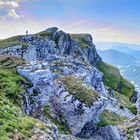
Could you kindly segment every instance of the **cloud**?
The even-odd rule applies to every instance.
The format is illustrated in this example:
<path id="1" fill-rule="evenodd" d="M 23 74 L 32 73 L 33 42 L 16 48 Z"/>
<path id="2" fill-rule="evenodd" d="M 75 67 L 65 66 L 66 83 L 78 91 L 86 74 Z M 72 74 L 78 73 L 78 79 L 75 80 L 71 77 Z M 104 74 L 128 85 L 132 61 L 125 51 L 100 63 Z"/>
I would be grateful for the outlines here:
<path id="1" fill-rule="evenodd" d="M 22 14 L 18 14 L 22 12 L 21 11 L 19 12 L 18 13 L 18 9 L 20 6 L 20 2 L 23 2 L 20 0 L 10 0 L 6 1 L 4 0 L 0 0 L 0 20 L 15 19 L 22 17 Z"/>
<path id="2" fill-rule="evenodd" d="M 81 20 L 77 22 L 64 26 L 63 29 L 68 29 L 82 25 L 86 23 L 87 23 L 88 20 L 86 19 L 82 20 Z"/>

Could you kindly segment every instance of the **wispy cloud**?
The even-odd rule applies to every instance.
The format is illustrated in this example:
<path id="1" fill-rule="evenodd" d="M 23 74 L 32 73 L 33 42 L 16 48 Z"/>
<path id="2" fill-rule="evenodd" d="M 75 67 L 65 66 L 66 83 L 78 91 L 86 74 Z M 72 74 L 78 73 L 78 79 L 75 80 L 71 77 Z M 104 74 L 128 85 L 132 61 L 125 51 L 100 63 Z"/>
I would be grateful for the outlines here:
<path id="1" fill-rule="evenodd" d="M 23 16 L 21 13 L 17 12 L 17 10 L 20 6 L 20 2 L 22 2 L 22 0 L 10 0 L 4 1 L 6 0 L 0 0 L 0 20 L 13 19 L 15 19 L 19 18 Z"/>
<path id="2" fill-rule="evenodd" d="M 77 27 L 84 24 L 89 20 L 85 19 L 80 21 L 64 26 L 63 25 L 63 29 L 69 29 L 75 27 Z"/>

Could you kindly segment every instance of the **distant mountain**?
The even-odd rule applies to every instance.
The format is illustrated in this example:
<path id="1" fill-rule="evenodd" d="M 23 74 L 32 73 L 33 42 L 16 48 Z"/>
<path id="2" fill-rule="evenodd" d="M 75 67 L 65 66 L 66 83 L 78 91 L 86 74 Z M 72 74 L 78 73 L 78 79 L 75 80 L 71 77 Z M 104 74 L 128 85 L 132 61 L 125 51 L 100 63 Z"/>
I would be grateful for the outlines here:
<path id="1" fill-rule="evenodd" d="M 123 67 L 123 72 L 124 70 L 123 74 L 126 78 L 127 76 L 127 80 L 128 78 L 129 80 L 134 82 L 138 87 L 140 90 L 140 77 L 139 79 L 140 75 L 140 66 L 130 66 L 128 67 Z"/>
<path id="2" fill-rule="evenodd" d="M 133 49 L 130 49 L 126 47 L 125 47 L 120 51 L 124 50 L 122 51 L 126 50 L 126 51 L 127 53 L 126 53 L 122 52 L 118 51 L 116 51 L 120 49 L 122 49 L 118 47 L 118 49 L 116 46 L 116 50 L 111 49 L 107 50 L 98 50 L 98 53 L 101 57 L 103 61 L 118 67 L 121 72 L 121 74 L 124 74 L 122 75 L 128 79 L 128 80 L 133 81 L 133 82 L 138 90 L 140 90 L 140 79 L 137 77 L 140 77 L 140 60 L 136 58 L 140 58 L 140 52 L 139 50 L 135 51 L 133 50 L 133 52 L 130 51 Z M 131 52 L 131 56 L 130 54 L 127 54 L 128 52 Z"/>
<path id="3" fill-rule="evenodd" d="M 129 54 L 130 54 L 136 50 L 130 48 L 126 46 L 120 46 L 122 45 L 118 46 L 120 45 L 116 46 L 113 46 L 111 49 L 122 52 L 126 54 L 126 53 Z"/>
<path id="4" fill-rule="evenodd" d="M 140 45 L 132 44 L 123 43 L 109 42 L 95 42 L 96 48 L 100 50 L 115 49 L 116 49 L 122 52 L 122 51 L 125 52 L 123 50 L 129 51 L 128 50 L 130 51 L 131 49 L 131 51 L 140 50 Z"/>
<path id="5" fill-rule="evenodd" d="M 45 139 L 52 140 L 56 139 L 63 140 L 93 139 L 108 140 L 118 140 L 122 139 L 116 126 L 122 126 L 124 128 L 123 124 L 131 118 L 134 117 L 137 112 L 136 105 L 130 102 L 130 98 L 135 96 L 134 85 L 130 82 L 122 77 L 118 69 L 115 67 L 103 62 L 97 52 L 96 49 L 92 43 L 92 37 L 88 34 L 69 34 L 59 30 L 57 27 L 52 27 L 38 33 L 30 35 L 20 35 L 8 38 L 4 40 L 0 41 L 0 119 L 0 140 L 19 139 Z M 132 128 L 138 132 L 132 131 L 136 136 L 140 133 L 135 126 Z M 96 134 L 93 138 L 93 132 Z M 130 134 L 126 134 L 125 138 Z"/>
<path id="6" fill-rule="evenodd" d="M 102 51 L 103 50 L 98 50 L 99 55 L 102 57 L 103 61 L 104 61 L 110 64 L 117 66 L 119 65 L 119 66 L 134 65 L 136 62 L 137 61 L 135 57 L 128 54 L 126 54 L 122 52 L 111 49 L 110 50 L 106 50 Z"/>
<path id="7" fill-rule="evenodd" d="M 131 52 L 131 55 L 135 56 L 137 59 L 140 59 L 140 50 L 136 50 L 136 51 Z"/>
<path id="8" fill-rule="evenodd" d="M 111 48 L 114 50 L 116 50 L 122 52 L 126 54 L 128 54 L 138 59 L 140 59 L 140 50 L 135 50 L 125 46 L 115 46 Z"/>
<path id="9" fill-rule="evenodd" d="M 95 42 L 96 48 L 99 50 L 106 50 L 111 49 L 114 45 L 114 43 L 106 42 Z"/>

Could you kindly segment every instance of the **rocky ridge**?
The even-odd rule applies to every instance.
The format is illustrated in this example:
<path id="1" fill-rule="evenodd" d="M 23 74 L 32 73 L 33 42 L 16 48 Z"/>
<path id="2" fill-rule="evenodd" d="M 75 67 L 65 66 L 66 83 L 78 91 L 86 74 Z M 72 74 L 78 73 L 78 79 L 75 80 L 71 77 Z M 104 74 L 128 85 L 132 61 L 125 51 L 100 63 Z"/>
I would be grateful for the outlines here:
<path id="1" fill-rule="evenodd" d="M 50 123 L 63 124 L 63 129 L 62 133 L 66 133 L 66 139 L 72 139 L 72 136 L 67 135 L 67 131 L 72 134 L 74 139 L 81 139 L 85 138 L 96 139 L 106 139 L 104 140 L 112 139 L 116 140 L 125 139 L 120 135 L 123 129 L 122 127 L 120 131 L 115 127 L 111 126 L 108 119 L 108 126 L 104 127 L 99 127 L 98 124 L 104 120 L 100 120 L 106 118 L 102 117 L 102 113 L 107 109 L 107 113 L 105 113 L 110 115 L 114 113 L 117 114 L 122 122 L 132 118 L 136 115 L 131 110 L 135 108 L 132 103 L 126 104 L 126 96 L 123 96 L 123 99 L 119 100 L 121 98 L 115 98 L 121 93 L 114 93 L 114 89 L 108 90 L 108 86 L 104 84 L 103 77 L 103 73 L 99 71 L 97 65 L 103 62 L 96 51 L 95 46 L 92 42 L 92 37 L 88 34 L 68 34 L 58 30 L 56 27 L 54 27 L 33 35 L 19 36 L 15 43 L 15 38 L 10 39 L 10 40 L 7 44 L 3 43 L 0 48 L 0 54 L 5 55 L 10 55 L 22 58 L 26 60 L 26 64 L 17 67 L 17 70 L 20 75 L 27 78 L 32 84 L 32 86 L 27 88 L 26 93 L 23 97 L 24 101 L 23 104 L 23 108 L 26 114 L 30 115 L 42 121 L 47 124 Z M 56 124 L 56 131 L 57 135 L 59 130 L 60 124 L 58 127 Z M 54 139 L 60 139 L 59 136 Z M 118 118 L 115 119 L 116 123 Z M 36 135 L 35 137 L 41 138 Z M 133 93 L 135 91 L 131 89 Z M 45 136 L 42 139 L 46 139 Z M 45 132 L 41 132 L 44 134 L 45 135 Z M 131 105 L 133 107 L 130 109 Z M 124 135 L 127 137 L 127 134 Z"/>

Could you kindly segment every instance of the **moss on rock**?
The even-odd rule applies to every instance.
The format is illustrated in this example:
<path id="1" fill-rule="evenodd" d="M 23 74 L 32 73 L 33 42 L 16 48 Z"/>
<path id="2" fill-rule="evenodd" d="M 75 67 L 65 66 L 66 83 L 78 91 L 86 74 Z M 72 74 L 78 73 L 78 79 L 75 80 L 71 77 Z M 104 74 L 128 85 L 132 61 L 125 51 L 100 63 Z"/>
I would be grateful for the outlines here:
<path id="1" fill-rule="evenodd" d="M 82 102 L 86 104 L 87 106 L 91 107 L 95 101 L 96 101 L 100 98 L 100 94 L 95 91 L 91 88 L 86 86 L 87 85 L 84 85 L 83 81 L 72 76 L 66 76 L 59 78 L 59 82 L 60 81 L 64 84 L 66 88 L 69 92 L 72 95 L 77 99 Z"/>
<path id="2" fill-rule="evenodd" d="M 102 126 L 113 125 L 119 125 L 124 123 L 125 119 L 126 118 L 122 117 L 119 115 L 113 112 L 107 111 L 109 110 L 104 110 L 104 112 L 99 116 L 100 122 L 99 121 L 98 126 Z"/>
<path id="3" fill-rule="evenodd" d="M 37 35 L 38 35 L 44 38 L 52 36 L 52 33 L 45 31 L 43 31 L 36 34 Z"/>
<path id="4" fill-rule="evenodd" d="M 87 34 L 70 34 L 71 38 L 78 42 L 79 46 L 83 49 L 88 48 L 90 47 L 88 43 L 86 42 L 85 37 Z"/>
<path id="5" fill-rule="evenodd" d="M 129 97 L 128 97 L 117 92 L 115 92 L 115 97 L 118 101 L 120 103 L 120 107 L 121 109 L 126 108 L 130 110 L 133 114 L 137 114 L 137 109 L 135 105 L 130 102 Z"/>
<path id="6" fill-rule="evenodd" d="M 65 120 L 63 120 L 63 118 L 59 116 L 60 120 L 60 122 L 59 122 L 56 120 L 51 116 L 51 112 L 50 107 L 46 105 L 44 108 L 44 114 L 46 117 L 48 119 L 54 124 L 56 125 L 60 133 L 65 134 L 70 134 L 70 132 L 66 124 Z"/>

